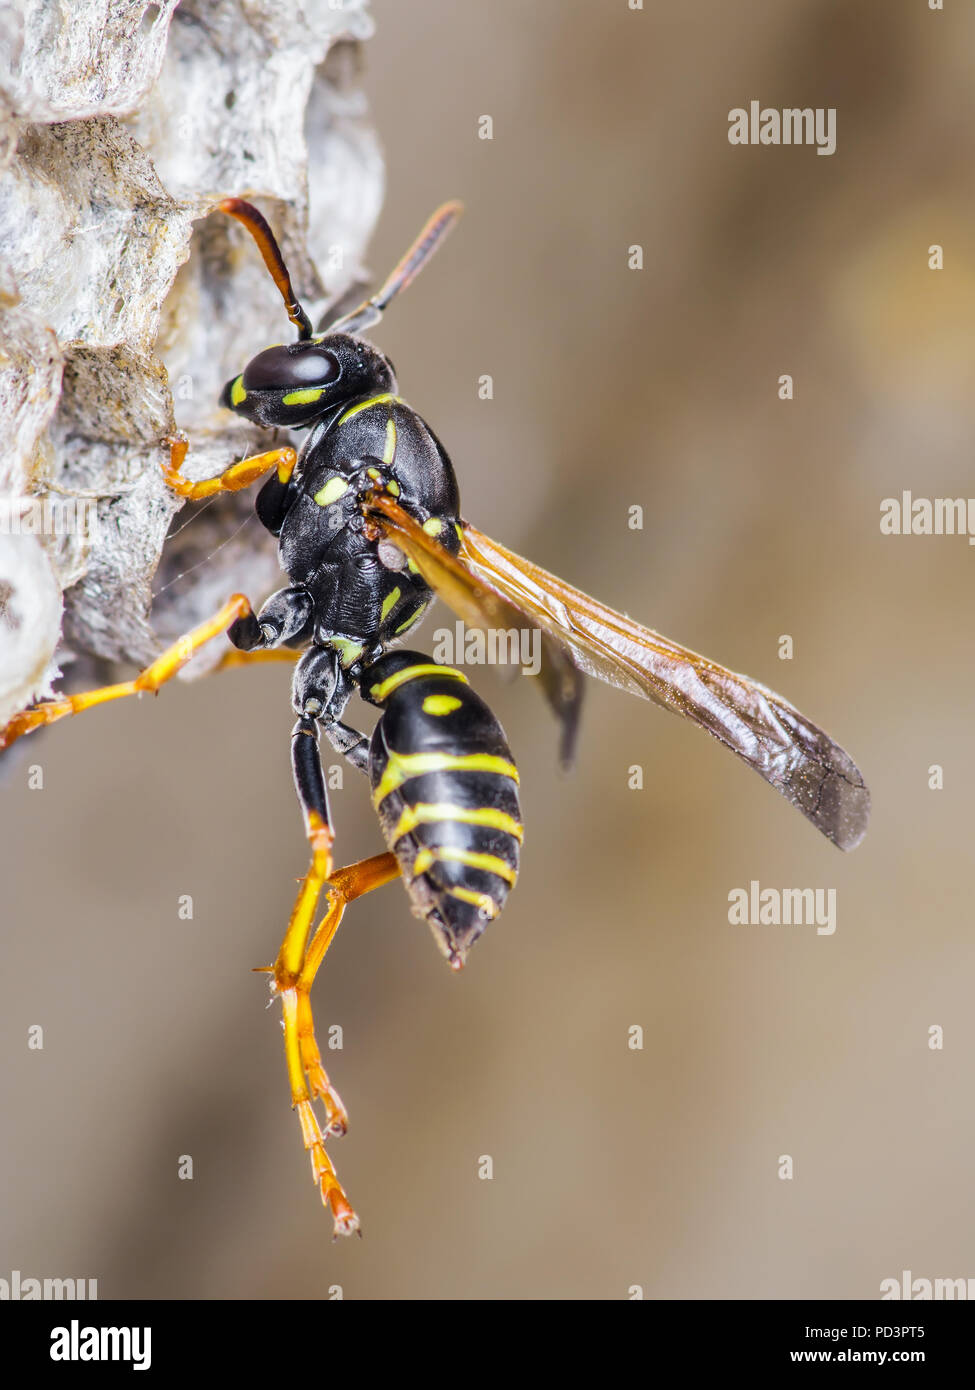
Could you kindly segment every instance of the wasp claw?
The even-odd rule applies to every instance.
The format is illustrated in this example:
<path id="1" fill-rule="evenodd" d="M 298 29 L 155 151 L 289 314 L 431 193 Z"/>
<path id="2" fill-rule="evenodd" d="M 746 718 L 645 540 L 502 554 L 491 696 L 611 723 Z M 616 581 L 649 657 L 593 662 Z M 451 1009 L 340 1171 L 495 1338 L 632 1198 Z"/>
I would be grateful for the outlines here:
<path id="1" fill-rule="evenodd" d="M 362 1237 L 361 1225 L 357 1214 L 350 1208 L 347 1212 L 334 1216 L 333 1241 L 340 1236 L 348 1236 L 356 1234 Z"/>

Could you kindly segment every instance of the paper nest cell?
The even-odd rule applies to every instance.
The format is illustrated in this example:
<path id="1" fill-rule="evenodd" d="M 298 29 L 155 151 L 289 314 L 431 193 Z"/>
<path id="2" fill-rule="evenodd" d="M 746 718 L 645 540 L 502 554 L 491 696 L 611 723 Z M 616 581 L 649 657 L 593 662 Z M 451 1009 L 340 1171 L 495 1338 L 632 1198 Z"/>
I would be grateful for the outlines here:
<path id="1" fill-rule="evenodd" d="M 69 7 L 30 4 L 0 14 L 0 424 L 5 447 L 0 462 L 0 721 L 50 691 L 61 670 L 71 684 L 110 677 L 120 663 L 141 665 L 239 589 L 258 602 L 281 582 L 274 540 L 256 523 L 250 494 L 224 496 L 183 512 L 161 477 L 165 437 L 180 428 L 190 437 L 187 478 L 213 477 L 237 457 L 272 447 L 275 438 L 235 420 L 216 405 L 220 389 L 254 351 L 291 336 L 280 300 L 246 234 L 211 208 L 225 196 L 256 200 L 275 227 L 298 290 L 313 317 L 364 279 L 361 257 L 382 203 L 383 166 L 356 77 L 359 44 L 373 29 L 365 0 L 334 8 L 324 0 L 177 0 L 119 5 L 116 0 L 77 0 Z M 329 264 L 327 287 L 314 267 Z"/>

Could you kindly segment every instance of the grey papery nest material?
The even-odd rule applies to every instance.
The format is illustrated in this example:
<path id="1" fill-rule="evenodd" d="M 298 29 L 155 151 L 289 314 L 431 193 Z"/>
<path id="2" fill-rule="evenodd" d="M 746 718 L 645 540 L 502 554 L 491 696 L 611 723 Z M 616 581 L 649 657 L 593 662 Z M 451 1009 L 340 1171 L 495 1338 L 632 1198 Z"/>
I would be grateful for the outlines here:
<path id="1" fill-rule="evenodd" d="M 234 420 L 216 404 L 219 390 L 254 351 L 292 335 L 279 298 L 245 232 L 211 208 L 225 196 L 257 200 L 279 236 L 298 291 L 315 320 L 331 301 L 363 283 L 360 259 L 382 203 L 383 167 L 357 82 L 358 43 L 373 29 L 365 0 L 304 0 L 161 0 L 75 0 L 69 7 L 26 0 L 0 9 L 0 438 L 0 722 L 51 688 L 61 666 L 74 683 L 121 662 L 142 664 L 239 589 L 257 602 L 279 583 L 275 542 L 254 520 L 249 495 L 219 497 L 163 545 L 179 503 L 160 477 L 164 437 L 179 427 L 190 436 L 187 478 L 213 477 L 235 457 L 272 447 L 273 437 Z"/>

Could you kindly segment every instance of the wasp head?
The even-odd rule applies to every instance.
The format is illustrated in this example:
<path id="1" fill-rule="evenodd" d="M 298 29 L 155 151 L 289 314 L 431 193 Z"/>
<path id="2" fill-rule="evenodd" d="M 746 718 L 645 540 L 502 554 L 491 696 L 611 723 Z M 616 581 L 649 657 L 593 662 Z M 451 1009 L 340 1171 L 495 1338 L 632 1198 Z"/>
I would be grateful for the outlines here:
<path id="1" fill-rule="evenodd" d="M 395 379 L 390 361 L 365 341 L 344 333 L 332 333 L 266 348 L 249 361 L 243 372 L 225 384 L 219 403 L 252 422 L 267 427 L 301 428 L 313 423 L 332 408 L 363 395 L 395 390 Z"/>

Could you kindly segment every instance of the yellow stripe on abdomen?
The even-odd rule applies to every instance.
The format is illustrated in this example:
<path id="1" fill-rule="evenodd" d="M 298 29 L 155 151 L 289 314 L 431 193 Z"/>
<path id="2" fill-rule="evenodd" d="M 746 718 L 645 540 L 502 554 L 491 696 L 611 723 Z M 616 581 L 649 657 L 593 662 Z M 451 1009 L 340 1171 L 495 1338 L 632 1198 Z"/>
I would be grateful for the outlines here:
<path id="1" fill-rule="evenodd" d="M 523 828 L 520 822 L 505 812 L 491 807 L 465 808 L 449 803 L 418 803 L 404 808 L 392 834 L 391 842 L 395 844 L 401 837 L 409 833 L 419 825 L 453 822 L 483 826 L 508 833 L 520 843 L 523 839 Z"/>
<path id="2" fill-rule="evenodd" d="M 517 784 L 519 780 L 517 769 L 509 760 L 495 755 L 480 753 L 455 755 L 439 752 L 432 752 L 413 754 L 400 754 L 390 750 L 387 765 L 373 794 L 373 804 L 377 809 L 386 796 L 410 779 L 432 772 L 447 771 L 487 772 L 510 778 Z"/>
<path id="3" fill-rule="evenodd" d="M 478 907 L 483 916 L 489 919 L 494 919 L 499 915 L 500 909 L 497 903 L 487 894 L 457 886 L 453 886 L 444 890 L 449 896 Z"/>
<path id="4" fill-rule="evenodd" d="M 511 885 L 515 884 L 516 872 L 506 861 L 497 856 L 453 846 L 423 847 L 417 854 L 412 866 L 413 877 L 417 877 L 427 872 L 435 862 L 453 862 L 496 875 Z"/>
<path id="5" fill-rule="evenodd" d="M 380 683 L 370 688 L 370 695 L 378 702 L 382 703 L 397 689 L 406 682 L 426 676 L 434 676 L 455 679 L 467 684 L 467 676 L 455 668 L 435 663 L 417 663 L 394 673 Z"/>

